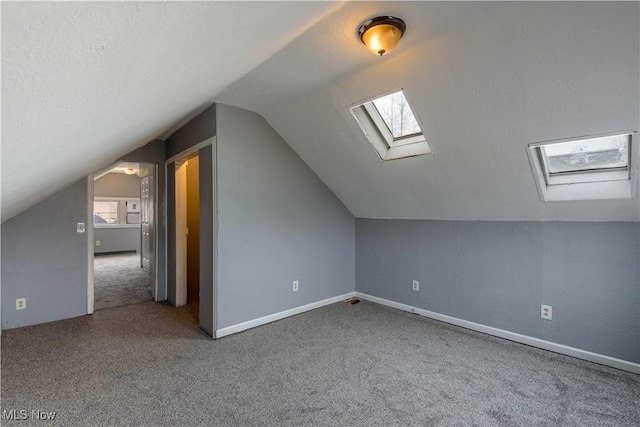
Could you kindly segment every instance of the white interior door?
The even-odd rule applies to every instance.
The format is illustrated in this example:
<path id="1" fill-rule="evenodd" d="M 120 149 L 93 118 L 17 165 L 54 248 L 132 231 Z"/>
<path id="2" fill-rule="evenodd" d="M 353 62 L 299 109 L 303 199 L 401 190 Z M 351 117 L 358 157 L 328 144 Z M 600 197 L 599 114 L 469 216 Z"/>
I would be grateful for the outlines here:
<path id="1" fill-rule="evenodd" d="M 181 306 L 187 304 L 187 201 L 187 168 L 188 162 L 176 163 L 175 191 L 176 219 L 176 306 Z"/>

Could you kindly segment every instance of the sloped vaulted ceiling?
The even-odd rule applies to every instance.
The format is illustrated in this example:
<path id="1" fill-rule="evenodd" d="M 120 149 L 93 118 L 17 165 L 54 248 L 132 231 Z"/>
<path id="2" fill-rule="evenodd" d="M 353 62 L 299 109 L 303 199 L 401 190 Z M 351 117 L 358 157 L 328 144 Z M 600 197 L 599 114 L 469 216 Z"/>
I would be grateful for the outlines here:
<path id="1" fill-rule="evenodd" d="M 211 103 L 223 89 L 268 58 L 340 4 L 332 2 L 2 2 L 2 154 L 1 180 L 3 221 L 133 149 L 164 133 L 191 112 Z"/>
<path id="2" fill-rule="evenodd" d="M 528 143 L 640 128 L 640 4 L 636 2 L 502 2 L 498 3 L 424 2 L 353 3 L 319 22 L 255 70 L 228 88 L 220 97 L 222 101 L 262 113 L 275 128 L 357 217 L 382 218 L 485 220 L 518 220 L 639 221 L 640 213 L 639 200 L 561 202 L 547 203 L 540 202 L 525 150 Z M 425 156 L 382 163 L 347 110 L 350 104 L 402 87 L 422 120 L 433 154 Z M 394 52 L 382 58 L 370 54 L 355 36 L 358 23 L 377 14 L 390 14 L 406 19 L 408 33 Z"/>
<path id="3" fill-rule="evenodd" d="M 640 220 L 640 200 L 542 203 L 538 196 L 524 148 L 532 142 L 640 128 L 640 4 L 636 2 L 299 2 L 120 2 L 2 3 L 2 221 L 151 139 L 164 134 L 192 112 L 217 100 L 261 113 L 357 217 L 380 218 L 488 220 Z M 348 105 L 397 88 L 404 88 L 424 126 L 433 155 L 382 163 L 347 110 Z M 355 32 L 362 20 L 380 14 L 393 14 L 406 20 L 409 29 L 397 49 L 383 58 L 371 55 L 360 43 Z"/>

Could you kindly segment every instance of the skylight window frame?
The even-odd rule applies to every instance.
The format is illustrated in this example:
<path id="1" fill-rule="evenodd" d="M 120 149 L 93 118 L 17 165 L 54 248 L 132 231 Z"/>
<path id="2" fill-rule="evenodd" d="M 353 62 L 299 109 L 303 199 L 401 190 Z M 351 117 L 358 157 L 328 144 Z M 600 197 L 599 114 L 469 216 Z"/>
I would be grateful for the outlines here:
<path id="1" fill-rule="evenodd" d="M 352 105 L 348 107 L 352 114 L 379 156 L 383 161 L 400 159 L 410 157 L 414 157 L 432 153 L 432 150 L 427 141 L 424 132 L 424 127 L 415 111 L 414 107 L 402 88 L 400 88 L 382 94 Z M 375 105 L 373 101 L 401 91 L 413 115 L 421 132 L 395 138 L 389 127 Z"/>
<path id="2" fill-rule="evenodd" d="M 639 146 L 638 133 L 634 129 L 622 132 L 617 132 L 569 138 L 558 140 L 534 143 L 527 145 L 527 153 L 540 198 L 543 202 L 554 201 L 631 199 L 636 198 L 638 174 L 638 156 Z M 627 135 L 627 166 L 595 169 L 588 169 L 550 173 L 547 157 L 544 151 L 545 146 L 569 142 L 617 136 Z"/>

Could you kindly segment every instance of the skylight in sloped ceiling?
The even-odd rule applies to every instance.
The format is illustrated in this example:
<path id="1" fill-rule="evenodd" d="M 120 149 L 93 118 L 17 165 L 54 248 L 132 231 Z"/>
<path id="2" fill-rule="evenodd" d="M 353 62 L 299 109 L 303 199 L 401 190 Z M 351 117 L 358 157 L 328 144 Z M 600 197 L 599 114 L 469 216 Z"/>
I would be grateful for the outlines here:
<path id="1" fill-rule="evenodd" d="M 432 151 L 427 142 L 416 115 L 403 91 L 399 90 L 352 106 L 350 110 L 365 134 L 382 160 L 391 160 L 428 154 Z"/>
<path id="2" fill-rule="evenodd" d="M 383 119 L 387 127 L 393 135 L 394 139 L 398 139 L 421 133 L 420 127 L 402 91 L 400 91 L 388 95 L 377 98 L 372 101 L 375 106 L 377 111 Z"/>
<path id="3" fill-rule="evenodd" d="M 586 171 L 621 169 L 628 168 L 629 154 L 629 146 L 628 135 L 617 135 L 607 137 L 574 141 L 543 146 L 545 157 L 547 161 L 550 174 L 569 173 L 575 173 Z"/>
<path id="4" fill-rule="evenodd" d="M 606 199 L 627 199 L 635 197 L 637 176 L 637 132 L 624 132 L 615 134 L 602 135 L 586 138 L 579 138 L 541 143 L 530 144 L 528 148 L 530 161 L 542 201 Z"/>

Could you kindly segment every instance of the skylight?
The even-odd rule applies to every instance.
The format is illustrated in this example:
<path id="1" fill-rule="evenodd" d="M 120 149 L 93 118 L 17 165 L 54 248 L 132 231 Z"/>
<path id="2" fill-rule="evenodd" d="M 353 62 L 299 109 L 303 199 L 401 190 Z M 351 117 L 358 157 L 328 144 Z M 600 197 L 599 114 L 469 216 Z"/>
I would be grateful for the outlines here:
<path id="1" fill-rule="evenodd" d="M 350 111 L 382 160 L 390 160 L 423 155 L 431 152 L 417 117 L 403 91 L 399 90 L 350 107 Z"/>
<path id="2" fill-rule="evenodd" d="M 375 99 L 372 101 L 388 128 L 396 139 L 421 133 L 420 127 L 402 90 L 394 93 Z"/>
<path id="3" fill-rule="evenodd" d="M 605 199 L 627 199 L 635 197 L 637 162 L 637 133 L 632 131 L 623 133 L 531 144 L 528 148 L 530 161 L 541 197 L 543 201 Z"/>
<path id="4" fill-rule="evenodd" d="M 588 139 L 547 145 L 543 147 L 544 153 L 546 157 L 550 174 L 587 171 L 627 168 L 629 159 L 628 150 L 628 135 L 618 135 L 608 137 Z"/>

